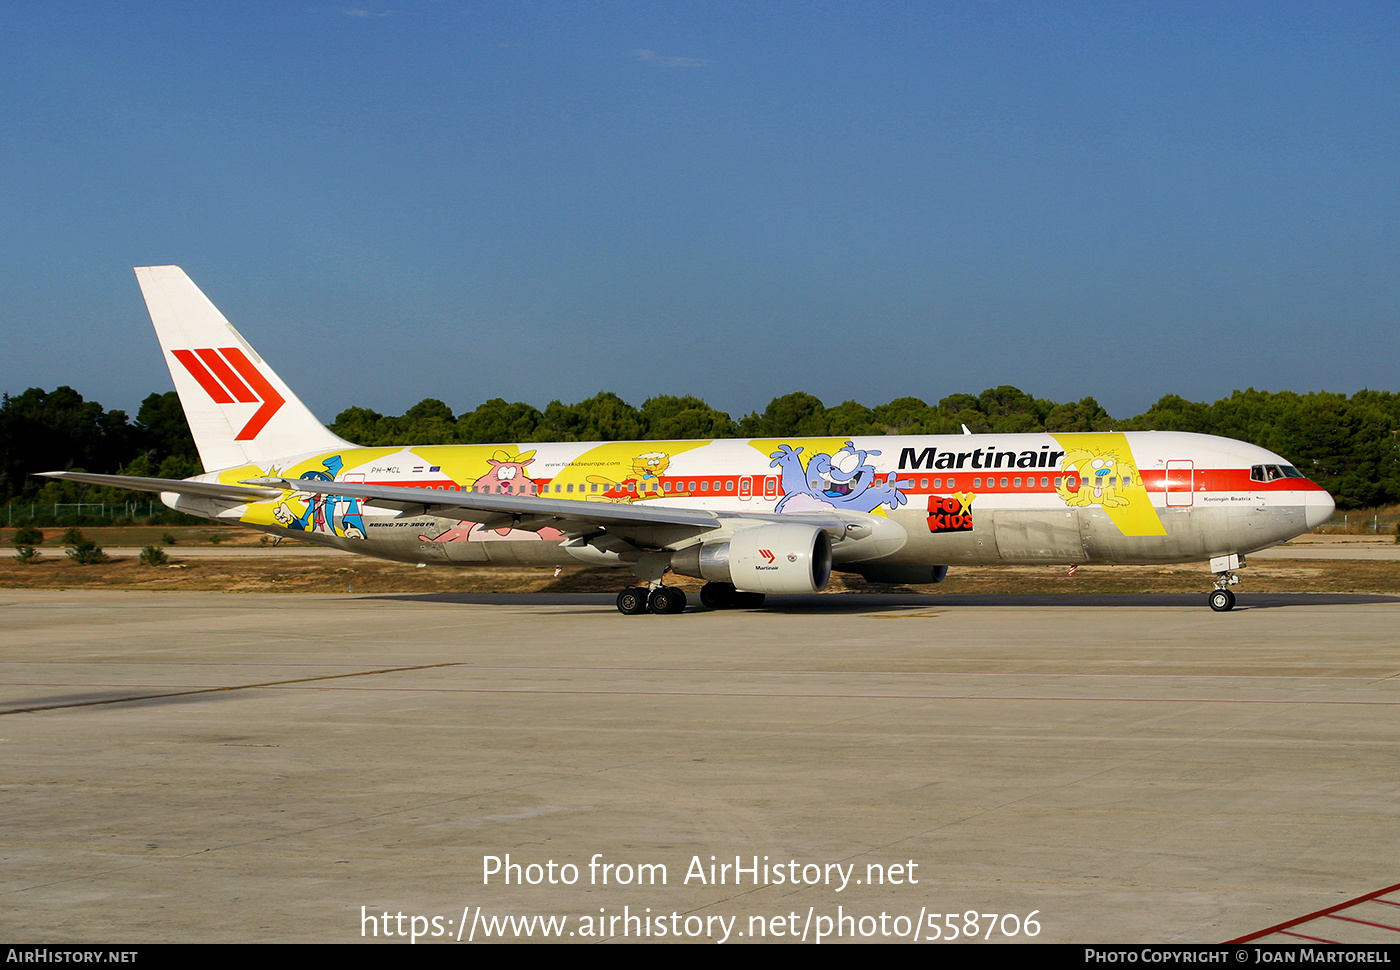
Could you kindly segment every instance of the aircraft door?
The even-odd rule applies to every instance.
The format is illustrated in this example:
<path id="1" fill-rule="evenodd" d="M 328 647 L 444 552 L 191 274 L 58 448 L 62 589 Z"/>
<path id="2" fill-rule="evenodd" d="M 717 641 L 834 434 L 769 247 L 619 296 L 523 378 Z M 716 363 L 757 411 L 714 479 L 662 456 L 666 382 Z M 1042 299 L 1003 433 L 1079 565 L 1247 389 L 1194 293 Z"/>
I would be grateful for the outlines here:
<path id="1" fill-rule="evenodd" d="M 1176 508 L 1191 507 L 1194 501 L 1195 481 L 1193 461 L 1187 460 L 1169 460 L 1166 464 L 1164 487 L 1167 507 Z"/>

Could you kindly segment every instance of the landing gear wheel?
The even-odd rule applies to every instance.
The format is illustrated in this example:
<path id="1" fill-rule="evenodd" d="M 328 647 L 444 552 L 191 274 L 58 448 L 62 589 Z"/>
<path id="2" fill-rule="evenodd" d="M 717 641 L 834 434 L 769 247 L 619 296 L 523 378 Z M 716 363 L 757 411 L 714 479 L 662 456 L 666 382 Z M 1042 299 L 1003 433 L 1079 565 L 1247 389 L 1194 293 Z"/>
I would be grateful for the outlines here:
<path id="1" fill-rule="evenodd" d="M 1235 606 L 1236 598 L 1232 591 L 1225 589 L 1216 589 L 1209 594 L 1209 605 L 1212 610 L 1218 612 L 1224 612 L 1232 610 Z"/>
<path id="2" fill-rule="evenodd" d="M 647 605 L 654 614 L 679 614 L 685 609 L 686 599 L 684 591 L 675 587 L 657 586 L 651 590 Z"/>
<path id="3" fill-rule="evenodd" d="M 616 602 L 617 608 L 623 615 L 640 615 L 648 612 L 648 592 L 645 588 L 632 586 L 626 588 L 619 593 Z"/>
<path id="4" fill-rule="evenodd" d="M 700 593 L 700 600 L 702 605 L 710 609 L 726 609 L 731 608 L 735 605 L 736 589 L 732 584 L 721 582 L 709 582 L 702 587 Z"/>

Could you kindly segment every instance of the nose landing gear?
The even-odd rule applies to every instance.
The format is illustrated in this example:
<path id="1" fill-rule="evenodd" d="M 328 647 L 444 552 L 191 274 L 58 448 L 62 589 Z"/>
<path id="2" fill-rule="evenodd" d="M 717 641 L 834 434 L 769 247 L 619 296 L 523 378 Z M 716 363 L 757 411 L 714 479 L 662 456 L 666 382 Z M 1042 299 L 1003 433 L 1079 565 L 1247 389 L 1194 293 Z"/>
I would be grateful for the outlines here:
<path id="1" fill-rule="evenodd" d="M 1208 602 L 1212 611 L 1223 612 L 1232 610 L 1236 602 L 1236 598 L 1233 592 L 1227 588 L 1217 588 L 1210 593 Z"/>
<path id="2" fill-rule="evenodd" d="M 1239 584 L 1240 579 L 1232 570 L 1240 568 L 1245 564 L 1243 558 L 1236 554 L 1212 558 L 1210 565 L 1215 575 L 1215 587 L 1208 596 L 1208 602 L 1211 609 L 1217 612 L 1225 612 L 1233 609 L 1236 601 L 1235 593 L 1228 587 Z"/>

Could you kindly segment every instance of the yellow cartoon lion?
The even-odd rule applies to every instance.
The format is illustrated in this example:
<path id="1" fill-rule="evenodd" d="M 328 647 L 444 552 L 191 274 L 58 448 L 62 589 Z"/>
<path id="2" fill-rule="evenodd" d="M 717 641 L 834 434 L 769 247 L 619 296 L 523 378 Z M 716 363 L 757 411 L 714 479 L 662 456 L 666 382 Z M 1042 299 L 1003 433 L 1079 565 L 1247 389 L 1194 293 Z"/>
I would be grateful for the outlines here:
<path id="1" fill-rule="evenodd" d="M 1068 505 L 1079 507 L 1099 504 L 1106 508 L 1117 508 L 1129 505 L 1129 500 L 1119 493 L 1135 482 L 1140 483 L 1137 470 L 1131 461 L 1120 459 L 1115 452 L 1081 448 L 1069 452 L 1064 459 L 1061 477 L 1057 479 L 1057 492 Z"/>

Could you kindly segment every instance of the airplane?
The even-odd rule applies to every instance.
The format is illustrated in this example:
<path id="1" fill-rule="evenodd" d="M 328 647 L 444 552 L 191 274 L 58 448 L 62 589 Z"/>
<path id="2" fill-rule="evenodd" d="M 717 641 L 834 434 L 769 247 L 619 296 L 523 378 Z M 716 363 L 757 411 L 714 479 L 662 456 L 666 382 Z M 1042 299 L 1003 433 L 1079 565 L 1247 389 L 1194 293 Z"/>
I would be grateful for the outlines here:
<path id="1" fill-rule="evenodd" d="M 1175 431 L 892 436 L 360 447 L 338 437 L 320 422 L 178 266 L 154 266 L 134 270 L 206 472 L 183 481 L 68 471 L 46 473 L 49 477 L 160 493 L 163 503 L 179 511 L 396 561 L 461 566 L 625 566 L 636 579 L 616 596 L 622 614 L 678 614 L 686 608 L 685 591 L 664 582 L 668 573 L 703 579 L 700 601 L 706 608 L 757 608 L 768 593 L 814 593 L 825 588 L 833 571 L 857 574 L 874 583 L 940 583 L 951 564 L 1164 564 L 1208 561 L 1214 580 L 1207 605 L 1228 612 L 1247 555 L 1321 526 L 1335 510 L 1331 495 L 1278 455 L 1246 442 Z"/>

